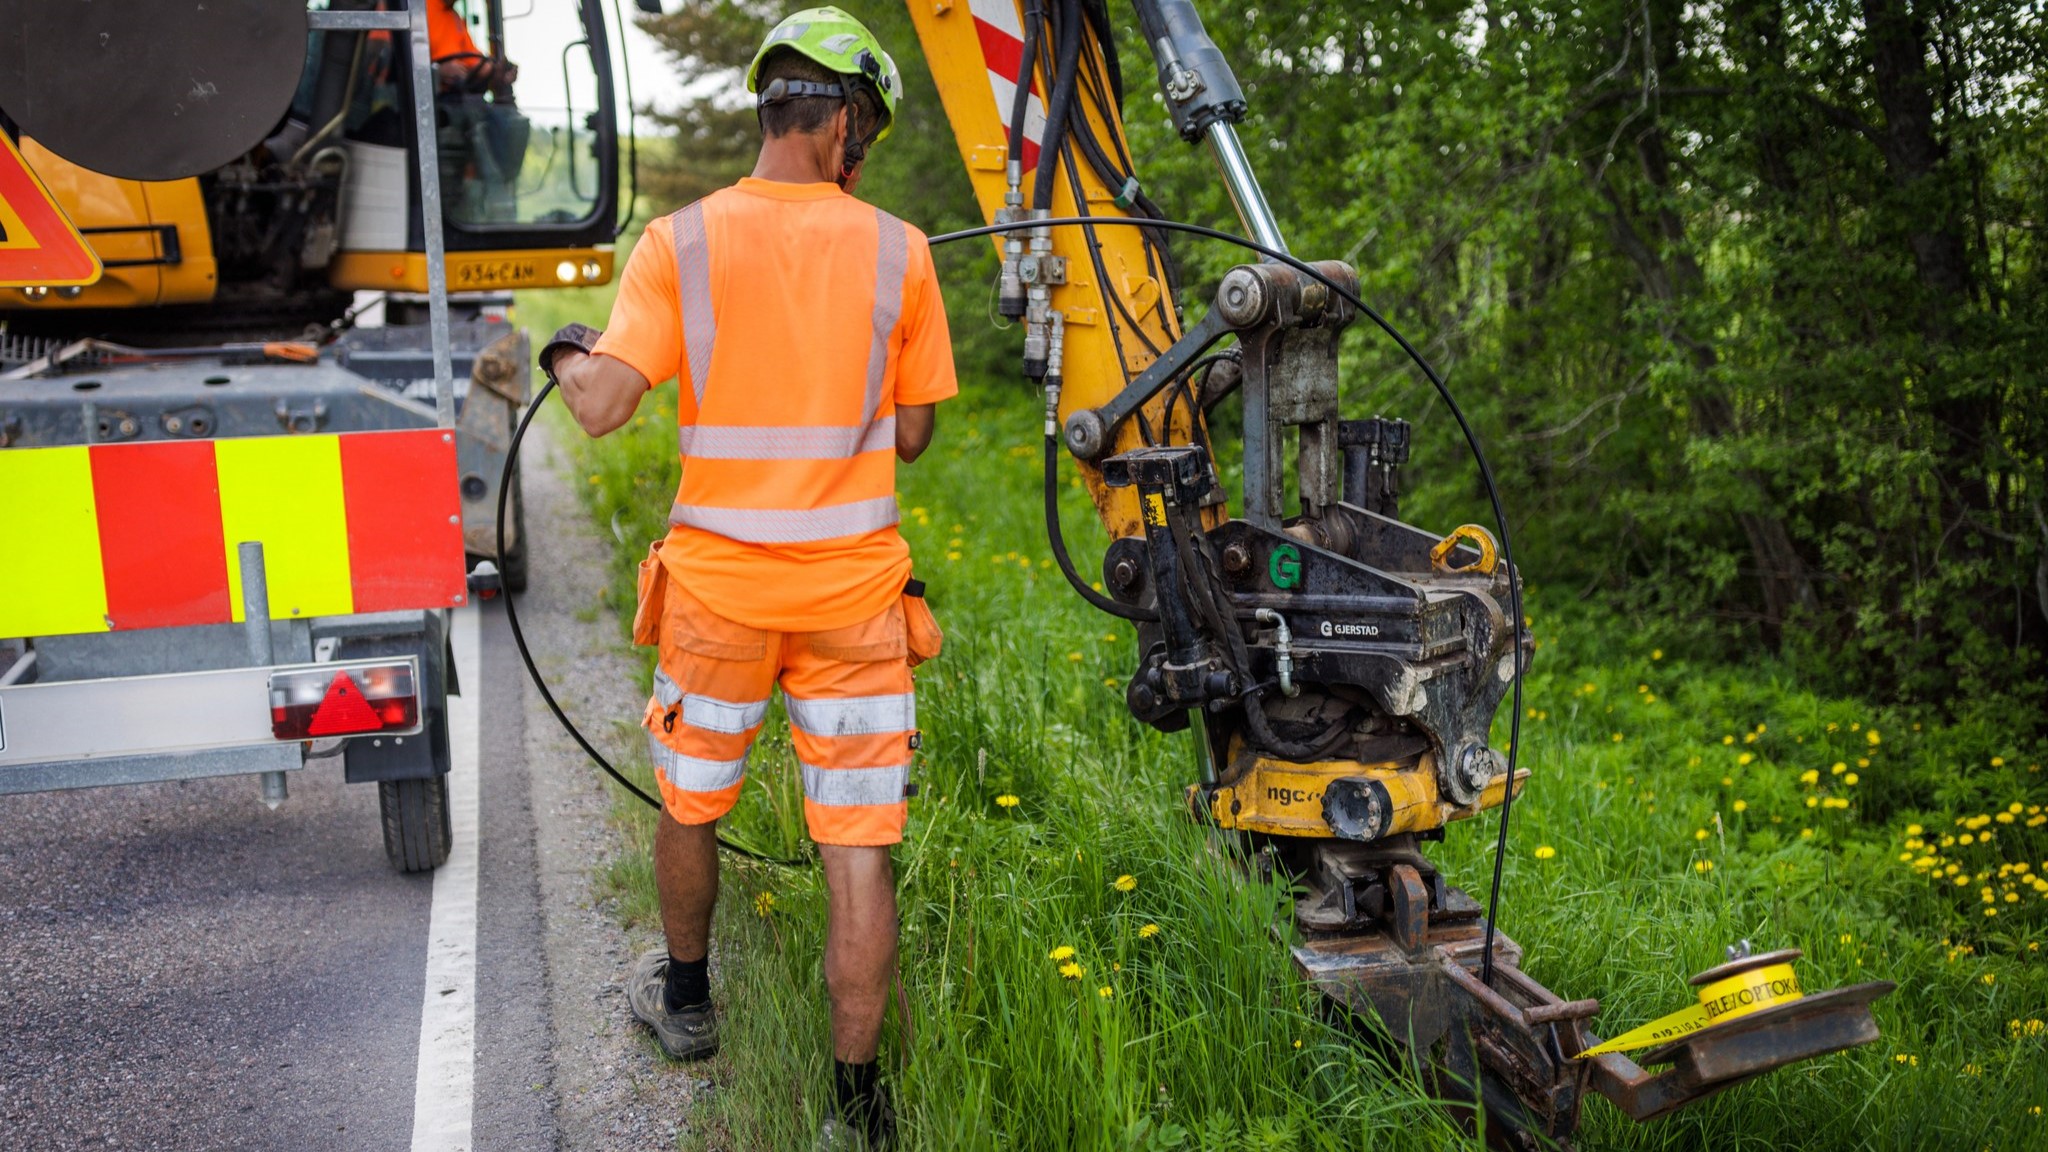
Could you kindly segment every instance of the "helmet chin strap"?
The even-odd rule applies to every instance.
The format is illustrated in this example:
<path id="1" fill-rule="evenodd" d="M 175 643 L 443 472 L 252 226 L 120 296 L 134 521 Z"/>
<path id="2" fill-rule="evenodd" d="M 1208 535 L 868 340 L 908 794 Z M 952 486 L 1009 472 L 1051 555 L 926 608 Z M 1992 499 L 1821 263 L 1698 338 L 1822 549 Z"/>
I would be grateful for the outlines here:
<path id="1" fill-rule="evenodd" d="M 841 189 L 845 189 L 864 160 L 868 150 L 885 122 L 879 116 L 873 128 L 865 132 L 858 131 L 858 112 L 852 87 L 849 83 L 845 103 L 847 118 L 847 137 L 843 149 L 840 170 L 835 181 Z"/>

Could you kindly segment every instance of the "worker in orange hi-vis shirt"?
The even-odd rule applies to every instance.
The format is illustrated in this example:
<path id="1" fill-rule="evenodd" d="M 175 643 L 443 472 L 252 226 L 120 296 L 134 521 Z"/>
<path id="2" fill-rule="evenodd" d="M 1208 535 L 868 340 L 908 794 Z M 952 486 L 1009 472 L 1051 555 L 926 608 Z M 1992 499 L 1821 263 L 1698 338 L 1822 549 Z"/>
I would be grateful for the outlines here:
<path id="1" fill-rule="evenodd" d="M 667 533 L 643 566 L 636 640 L 660 646 L 646 724 L 664 806 L 654 853 L 667 947 L 643 956 L 631 983 L 632 1008 L 676 1059 L 705 1058 L 718 1048 L 705 959 L 719 873 L 714 826 L 738 799 L 747 757 L 778 683 L 787 706 L 810 834 L 819 843 L 831 912 L 824 961 L 830 999 L 838 1110 L 820 1135 L 823 1147 L 882 1146 L 894 1128 L 886 1095 L 874 1079 L 880 1026 L 897 954 L 897 920 L 890 850 L 903 836 L 910 764 L 919 743 L 911 666 L 938 653 L 940 637 L 896 526 L 895 463 L 914 461 L 932 440 L 935 404 L 957 392 L 944 305 L 923 233 L 852 196 L 869 146 L 886 134 L 901 86 L 894 63 L 863 25 L 834 7 L 798 12 L 772 31 L 748 73 L 764 137 L 754 174 L 648 226 L 625 269 L 607 330 L 565 327 L 540 355 L 581 427 L 596 437 L 628 423 L 651 383 L 677 378 L 681 477 Z"/>

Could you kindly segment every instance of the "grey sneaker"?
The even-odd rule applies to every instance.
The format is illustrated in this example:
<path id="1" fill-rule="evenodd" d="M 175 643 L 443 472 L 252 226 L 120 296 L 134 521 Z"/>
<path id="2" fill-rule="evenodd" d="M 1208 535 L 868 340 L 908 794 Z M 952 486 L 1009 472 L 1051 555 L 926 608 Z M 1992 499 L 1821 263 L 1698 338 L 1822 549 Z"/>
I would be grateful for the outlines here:
<path id="1" fill-rule="evenodd" d="M 821 1126 L 813 1148 L 813 1152 L 867 1152 L 867 1141 L 855 1127 L 844 1122 L 835 1115 L 828 1115 Z"/>
<path id="2" fill-rule="evenodd" d="M 657 948 L 644 954 L 636 964 L 628 984 L 629 1000 L 634 1016 L 653 1030 L 666 1054 L 677 1061 L 698 1061 L 715 1055 L 718 1049 L 718 1033 L 715 1007 L 711 1003 L 671 1013 L 665 1003 L 667 953 L 664 948 Z"/>
<path id="3" fill-rule="evenodd" d="M 877 1103 L 879 1111 L 877 1134 L 872 1140 L 862 1132 L 859 1127 L 843 1120 L 835 1114 L 828 1114 L 821 1126 L 813 1148 L 815 1152 L 887 1152 L 895 1146 L 895 1121 L 892 1107 L 885 1090 L 879 1089 Z"/>

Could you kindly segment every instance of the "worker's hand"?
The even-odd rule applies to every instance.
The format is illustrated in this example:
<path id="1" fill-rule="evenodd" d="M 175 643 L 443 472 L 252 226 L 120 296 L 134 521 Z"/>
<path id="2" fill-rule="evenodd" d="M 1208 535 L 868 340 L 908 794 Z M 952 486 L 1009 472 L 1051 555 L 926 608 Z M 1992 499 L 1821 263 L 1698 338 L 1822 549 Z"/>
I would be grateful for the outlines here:
<path id="1" fill-rule="evenodd" d="M 539 365 L 548 378 L 559 385 L 560 379 L 557 373 L 556 360 L 562 353 L 572 351 L 587 354 L 593 351 L 598 340 L 603 335 L 602 330 L 578 323 L 572 323 L 561 327 L 541 350 L 538 356 Z"/>

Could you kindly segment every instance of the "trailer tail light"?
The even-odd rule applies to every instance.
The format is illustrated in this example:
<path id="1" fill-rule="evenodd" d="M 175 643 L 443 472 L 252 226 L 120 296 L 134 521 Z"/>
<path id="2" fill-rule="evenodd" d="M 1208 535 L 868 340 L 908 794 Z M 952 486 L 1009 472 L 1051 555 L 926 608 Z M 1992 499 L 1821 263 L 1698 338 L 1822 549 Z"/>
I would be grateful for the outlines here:
<path id="1" fill-rule="evenodd" d="M 325 737 L 373 734 L 407 734 L 420 728 L 417 665 L 411 658 L 392 661 L 374 661 L 331 664 L 277 671 L 270 676 L 269 691 L 272 728 L 275 739 L 299 741 Z"/>

